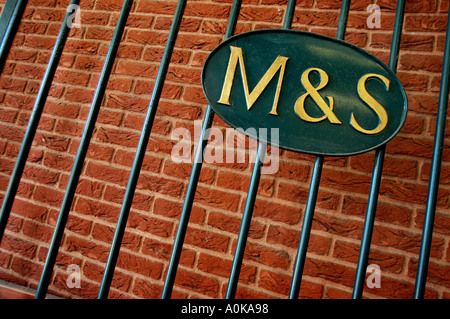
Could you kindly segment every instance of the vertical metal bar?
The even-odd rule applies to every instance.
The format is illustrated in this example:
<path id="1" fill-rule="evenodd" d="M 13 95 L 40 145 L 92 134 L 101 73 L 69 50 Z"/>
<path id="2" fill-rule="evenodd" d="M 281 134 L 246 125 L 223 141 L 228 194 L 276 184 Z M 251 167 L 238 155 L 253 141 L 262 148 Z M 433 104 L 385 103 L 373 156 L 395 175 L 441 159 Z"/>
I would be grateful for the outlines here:
<path id="1" fill-rule="evenodd" d="M 450 7 L 447 22 L 447 30 L 443 62 L 438 113 L 436 123 L 435 139 L 432 162 L 430 174 L 430 178 L 427 202 L 423 228 L 422 239 L 418 265 L 414 296 L 415 299 L 420 299 L 424 297 L 430 252 L 436 206 L 439 184 L 442 157 L 445 135 L 446 117 L 448 105 L 449 89 L 450 57 Z"/>
<path id="2" fill-rule="evenodd" d="M 161 298 L 164 299 L 169 299 L 171 295 L 182 249 L 193 203 L 200 174 L 203 158 L 203 152 L 207 144 L 209 129 L 211 126 L 215 114 L 210 105 L 208 105 L 203 122 L 201 134 L 199 139 L 189 180 L 177 230 L 168 267 Z"/>
<path id="3" fill-rule="evenodd" d="M 71 12 L 67 12 L 64 19 L 47 67 L 46 71 L 42 80 L 28 124 L 21 146 L 3 202 L 0 217 L 0 243 L 3 236 L 14 200 L 26 162 L 39 122 L 53 79 L 55 73 L 70 29 L 68 26 L 67 22 Z M 78 4 L 79 0 L 72 0 L 71 5 Z"/>
<path id="4" fill-rule="evenodd" d="M 0 73 L 3 68 L 5 62 L 12 42 L 17 28 L 19 24 L 21 17 L 26 6 L 27 0 L 8 0 L 5 5 L 3 9 L 1 19 L 0 21 L 2 25 L 0 27 L 0 42 L 1 40 L 0 49 Z"/>
<path id="5" fill-rule="evenodd" d="M 385 146 L 382 146 L 376 150 L 374 165 L 372 176 L 371 189 L 370 189 L 363 232 L 362 236 L 360 249 L 357 268 L 355 278 L 352 299 L 360 299 L 363 292 L 367 265 L 369 256 L 371 239 L 373 231 L 376 209 L 378 196 L 381 180 L 382 171 L 384 160 Z"/>
<path id="6" fill-rule="evenodd" d="M 234 298 L 240 273 L 243 258 L 252 216 L 261 174 L 261 167 L 262 167 L 267 147 L 266 143 L 260 142 L 258 145 L 257 152 L 254 165 L 248 190 L 246 202 L 240 228 L 234 256 L 229 279 L 225 298 L 230 299 Z"/>
<path id="7" fill-rule="evenodd" d="M 35 298 L 40 299 L 45 298 L 56 258 L 63 234 L 75 193 L 77 185 L 81 172 L 99 111 L 116 55 L 126 23 L 133 1 L 131 0 L 125 0 L 116 26 L 98 83 L 90 110 L 80 142 L 68 184 L 50 245 L 43 271 Z"/>
<path id="8" fill-rule="evenodd" d="M 311 179 L 309 192 L 303 220 L 303 224 L 294 268 L 289 296 L 290 299 L 294 299 L 298 298 L 300 287 L 306 256 L 313 218 L 318 192 L 324 157 L 322 156 L 316 156 Z"/>
<path id="9" fill-rule="evenodd" d="M 340 17 L 339 20 L 337 30 L 336 38 L 344 41 L 349 12 L 350 4 L 350 0 L 343 0 L 341 7 Z"/>
<path id="10" fill-rule="evenodd" d="M 138 145 L 123 201 L 116 228 L 113 239 L 104 273 L 103 278 L 98 297 L 100 299 L 106 299 L 109 291 L 120 249 L 121 244 L 125 230 L 128 217 L 144 157 L 157 109 L 172 54 L 186 4 L 186 0 L 180 0 L 177 6 L 169 33 L 161 63 L 154 87 Z"/>
<path id="11" fill-rule="evenodd" d="M 10 26 L 12 18 L 13 18 L 15 9 L 17 8 L 17 3 L 21 0 L 7 0 L 2 9 L 0 19 L 0 42 L 3 42 L 3 39 L 8 38 L 7 33 L 8 27 Z"/>
<path id="12" fill-rule="evenodd" d="M 297 299 L 299 293 L 307 251 L 315 207 L 320 181 L 324 158 L 323 156 L 317 156 L 315 159 L 307 202 L 304 215 L 303 222 L 299 244 L 295 263 L 289 295 L 289 299 Z M 343 0 L 340 15 L 336 38 L 343 40 L 345 36 L 346 27 L 347 23 L 350 4 L 350 0 Z"/>
<path id="13" fill-rule="evenodd" d="M 361 299 L 363 291 L 367 265 L 370 251 L 370 247 L 374 224 L 379 191 L 381 182 L 381 178 L 384 161 L 386 145 L 383 145 L 376 150 L 373 170 L 372 175 L 371 187 L 366 211 L 366 215 L 357 267 L 352 298 L 355 299 Z M 405 6 L 405 0 L 399 0 L 397 4 L 395 22 L 392 39 L 389 65 L 393 72 L 396 72 L 401 38 Z"/>
<path id="14" fill-rule="evenodd" d="M 291 29 L 293 20 L 295 14 L 296 0 L 292 1 L 290 0 L 287 5 L 286 11 L 283 24 L 283 29 Z"/>
<path id="15" fill-rule="evenodd" d="M 261 174 L 261 168 L 263 164 L 267 146 L 267 144 L 263 142 L 259 142 L 258 145 L 256 157 L 254 165 L 248 190 L 246 202 L 240 228 L 234 256 L 229 278 L 225 299 L 230 299 L 234 298 L 236 291 L 240 273 L 250 226 L 260 178 Z M 295 11 L 296 0 L 290 0 L 287 7 L 283 27 L 285 29 L 290 29 L 291 27 Z"/>
<path id="16" fill-rule="evenodd" d="M 203 153 L 207 143 L 209 130 L 211 127 L 213 119 L 215 114 L 210 105 L 208 105 L 204 118 L 201 133 L 197 147 L 195 156 L 187 188 L 184 202 L 172 250 L 161 298 L 164 299 L 169 299 L 171 295 L 179 262 L 180 257 L 185 236 L 194 199 L 197 186 L 203 161 Z M 235 0 L 233 3 L 224 39 L 225 40 L 233 35 L 239 14 L 242 0 Z"/>

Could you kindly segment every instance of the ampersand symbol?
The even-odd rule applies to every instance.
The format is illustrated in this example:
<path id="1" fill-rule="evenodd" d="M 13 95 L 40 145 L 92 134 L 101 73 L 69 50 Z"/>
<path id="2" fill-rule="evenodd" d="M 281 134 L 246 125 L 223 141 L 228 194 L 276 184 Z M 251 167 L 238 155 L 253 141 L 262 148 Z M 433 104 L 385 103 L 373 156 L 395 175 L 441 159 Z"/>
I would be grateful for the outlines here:
<path id="1" fill-rule="evenodd" d="M 297 115 L 302 119 L 309 122 L 319 122 L 324 120 L 327 118 L 331 123 L 336 124 L 342 124 L 340 120 L 336 116 L 333 112 L 334 104 L 334 100 L 332 96 L 327 96 L 328 102 L 329 100 L 329 105 L 318 92 L 319 90 L 324 88 L 328 84 L 329 78 L 327 74 L 324 70 L 317 68 L 310 68 L 303 72 L 301 79 L 302 84 L 307 92 L 298 98 L 295 104 L 294 108 Z M 312 117 L 306 112 L 305 107 L 305 101 L 308 96 L 310 96 L 321 110 L 325 115 L 321 117 Z M 309 74 L 313 71 L 319 72 L 320 78 L 320 82 L 318 86 L 314 87 L 311 83 L 309 79 Z"/>

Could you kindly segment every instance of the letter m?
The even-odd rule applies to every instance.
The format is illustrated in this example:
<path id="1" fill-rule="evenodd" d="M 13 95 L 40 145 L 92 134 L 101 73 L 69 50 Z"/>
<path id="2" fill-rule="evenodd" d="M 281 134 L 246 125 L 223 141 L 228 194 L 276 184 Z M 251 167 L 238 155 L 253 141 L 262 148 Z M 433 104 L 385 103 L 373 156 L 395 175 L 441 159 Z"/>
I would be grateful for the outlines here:
<path id="1" fill-rule="evenodd" d="M 285 71 L 286 64 L 288 57 L 278 56 L 253 90 L 249 92 L 247 77 L 244 62 L 242 49 L 238 47 L 230 46 L 231 52 L 220 99 L 217 102 L 223 104 L 230 105 L 229 101 L 237 66 L 239 62 L 242 79 L 247 107 L 249 111 L 255 102 L 279 70 L 280 72 L 273 105 L 270 114 L 277 115 L 277 107 Z"/>

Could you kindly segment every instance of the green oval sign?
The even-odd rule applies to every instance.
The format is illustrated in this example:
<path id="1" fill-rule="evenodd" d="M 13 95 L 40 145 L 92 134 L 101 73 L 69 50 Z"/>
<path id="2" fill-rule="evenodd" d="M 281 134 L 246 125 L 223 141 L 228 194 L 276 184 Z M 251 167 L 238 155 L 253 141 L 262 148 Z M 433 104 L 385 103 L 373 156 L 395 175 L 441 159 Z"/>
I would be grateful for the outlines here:
<path id="1" fill-rule="evenodd" d="M 381 61 L 358 47 L 336 39 L 305 32 L 286 30 L 262 30 L 237 35 L 220 44 L 207 58 L 202 73 L 203 90 L 209 104 L 222 119 L 237 130 L 251 137 L 285 149 L 319 155 L 341 156 L 363 153 L 378 147 L 393 138 L 401 128 L 405 120 L 407 111 L 407 100 L 405 92 L 397 76 Z"/>

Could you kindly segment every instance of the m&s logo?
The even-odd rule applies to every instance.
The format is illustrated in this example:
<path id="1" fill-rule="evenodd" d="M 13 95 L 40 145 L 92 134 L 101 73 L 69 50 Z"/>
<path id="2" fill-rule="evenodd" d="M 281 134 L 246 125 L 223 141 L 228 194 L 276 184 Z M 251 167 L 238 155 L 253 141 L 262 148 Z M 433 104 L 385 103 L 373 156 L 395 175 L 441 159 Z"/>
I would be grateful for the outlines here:
<path id="1" fill-rule="evenodd" d="M 385 143 L 396 135 L 405 121 L 407 109 L 407 101 L 405 91 L 395 74 L 382 62 L 361 49 L 342 41 L 306 32 L 282 30 L 261 30 L 241 34 L 225 41 L 210 54 L 205 63 L 202 75 L 202 85 L 206 98 L 214 110 L 224 121 L 245 134 L 248 128 L 279 128 L 279 147 L 310 154 L 337 156 L 358 154 L 371 150 Z M 263 137 L 251 133 L 247 135 L 255 139 L 269 141 L 271 136 Z"/>
<path id="2" fill-rule="evenodd" d="M 278 56 L 253 90 L 249 93 L 249 88 L 244 61 L 242 48 L 230 46 L 231 52 L 220 99 L 216 102 L 227 105 L 231 105 L 229 101 L 237 66 L 239 63 L 241 72 L 242 82 L 244 89 L 246 105 L 249 111 L 274 76 L 279 73 L 275 95 L 271 110 L 268 114 L 278 116 L 278 104 L 286 67 L 289 57 Z M 326 120 L 333 124 L 343 125 L 333 111 L 334 107 L 334 96 L 327 96 L 327 101 L 320 95 L 319 90 L 323 89 L 329 82 L 329 77 L 325 70 L 318 68 L 312 67 L 305 70 L 301 76 L 301 83 L 306 92 L 297 99 L 294 106 L 294 111 L 299 118 L 307 122 L 314 123 Z M 370 129 L 361 128 L 352 112 L 351 116 L 350 125 L 358 131 L 364 134 L 376 134 L 382 131 L 386 127 L 388 120 L 388 116 L 384 107 L 369 94 L 366 87 L 366 83 L 369 78 L 375 78 L 381 80 L 388 91 L 390 82 L 384 75 L 369 73 L 362 76 L 357 83 L 357 88 L 358 96 L 377 114 L 379 121 L 377 127 Z M 319 117 L 310 116 L 306 110 L 305 102 L 307 98 L 311 98 L 323 114 Z M 317 72 L 321 78 L 316 88 L 310 81 L 309 76 L 311 72 Z"/>

